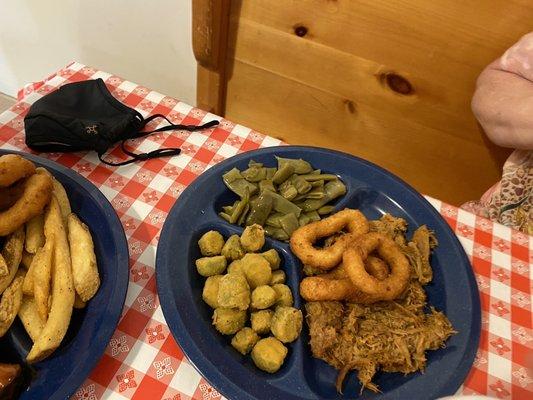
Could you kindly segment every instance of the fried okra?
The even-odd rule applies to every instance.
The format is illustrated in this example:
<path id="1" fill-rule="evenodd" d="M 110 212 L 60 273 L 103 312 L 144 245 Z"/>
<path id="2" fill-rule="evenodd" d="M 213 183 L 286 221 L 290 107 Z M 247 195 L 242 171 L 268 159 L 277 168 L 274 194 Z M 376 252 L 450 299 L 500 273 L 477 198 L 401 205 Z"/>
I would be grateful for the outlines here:
<path id="1" fill-rule="evenodd" d="M 221 333 L 226 335 L 230 335 L 234 334 L 243 328 L 245 324 L 246 320 L 246 311 L 235 309 L 218 307 L 220 308 L 215 309 L 212 318 L 213 324 L 217 330 Z"/>
<path id="2" fill-rule="evenodd" d="M 260 338 L 254 330 L 248 327 L 245 327 L 238 331 L 232 339 L 231 343 L 234 348 L 242 354 L 244 355 L 248 354 L 259 340 Z"/>
<path id="3" fill-rule="evenodd" d="M 224 245 L 224 241 L 223 237 L 219 232 L 211 230 L 207 232 L 199 239 L 198 243 L 200 251 L 203 256 L 216 256 L 221 254 L 222 249 Z"/>
<path id="4" fill-rule="evenodd" d="M 273 337 L 270 337 L 259 340 L 253 348 L 251 353 L 252 359 L 257 367 L 269 373 L 274 373 L 278 371 L 282 365 L 288 352 L 287 348 L 277 339 Z"/>

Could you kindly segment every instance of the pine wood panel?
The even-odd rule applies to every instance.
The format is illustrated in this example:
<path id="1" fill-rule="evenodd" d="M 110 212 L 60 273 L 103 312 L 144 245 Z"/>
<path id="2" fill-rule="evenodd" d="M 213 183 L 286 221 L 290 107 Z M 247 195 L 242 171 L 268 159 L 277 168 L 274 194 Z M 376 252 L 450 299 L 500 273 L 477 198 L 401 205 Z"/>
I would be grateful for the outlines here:
<path id="1" fill-rule="evenodd" d="M 470 110 L 470 102 L 476 78 L 481 70 L 523 34 L 533 29 L 533 3 L 526 1 L 483 0 L 479 2 L 402 0 L 391 2 L 387 0 L 311 0 L 287 1 L 256 0 L 232 2 L 228 49 L 226 117 L 294 144 L 309 144 L 339 149 L 374 161 L 404 178 L 422 192 L 456 204 L 476 198 L 499 178 L 502 152 L 489 149 Z"/>
<path id="2" fill-rule="evenodd" d="M 356 106 L 348 100 L 240 62 L 235 61 L 234 74 L 240 78 L 229 83 L 228 92 L 227 114 L 231 120 L 239 121 L 260 131 L 269 133 L 291 144 L 304 144 L 330 148 L 346 151 L 376 163 L 398 175 L 424 193 L 446 200 L 456 202 L 475 196 L 478 190 L 472 182 L 483 188 L 488 188 L 493 182 L 493 177 L 479 171 L 496 170 L 491 159 L 478 155 L 486 150 L 483 145 L 449 135 L 443 135 L 441 131 L 424 126 L 412 121 L 397 123 L 394 119 L 384 118 L 381 112 L 363 104 Z M 456 172 L 458 164 L 463 169 L 461 173 Z M 268 92 L 268 96 L 261 95 Z"/>

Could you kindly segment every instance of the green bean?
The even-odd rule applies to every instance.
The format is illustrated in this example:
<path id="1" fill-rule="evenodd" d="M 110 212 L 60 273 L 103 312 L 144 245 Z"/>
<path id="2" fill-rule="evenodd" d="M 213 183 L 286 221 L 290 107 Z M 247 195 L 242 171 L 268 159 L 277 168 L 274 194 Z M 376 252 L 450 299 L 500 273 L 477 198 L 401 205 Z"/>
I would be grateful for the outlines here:
<path id="1" fill-rule="evenodd" d="M 326 196 L 324 187 L 316 187 L 307 193 L 307 199 L 321 199 L 325 197 Z"/>
<path id="2" fill-rule="evenodd" d="M 222 207 L 223 213 L 230 214 L 232 213 L 233 207 L 234 206 L 224 206 Z"/>
<path id="3" fill-rule="evenodd" d="M 248 202 L 245 207 L 237 223 L 240 226 L 242 226 L 244 223 L 247 215 L 250 209 L 250 205 Z"/>
<path id="4" fill-rule="evenodd" d="M 244 179 L 239 171 L 235 168 L 223 175 L 223 180 L 227 187 L 242 198 L 247 188 L 250 195 L 253 195 L 258 189 L 257 185 L 249 182 Z"/>
<path id="5" fill-rule="evenodd" d="M 257 162 L 253 160 L 250 160 L 248 164 L 249 169 L 251 167 L 256 167 L 260 168 L 264 166 L 264 164 L 262 163 Z"/>
<path id="6" fill-rule="evenodd" d="M 250 182 L 258 182 L 264 179 L 266 179 L 266 169 L 262 167 L 259 167 L 255 165 L 252 165 L 252 166 L 245 170 L 241 172 L 241 173 L 244 178 L 245 179 Z"/>
<path id="7" fill-rule="evenodd" d="M 230 183 L 238 179 L 242 179 L 243 177 L 239 170 L 236 168 L 234 168 L 229 171 L 228 171 L 224 174 L 223 175 L 224 182 Z"/>
<path id="8" fill-rule="evenodd" d="M 290 185 L 286 185 L 286 186 L 282 188 L 280 186 L 279 190 L 280 194 L 286 199 L 290 201 L 294 199 L 298 194 L 297 190 L 294 186 Z"/>
<path id="9" fill-rule="evenodd" d="M 276 192 L 276 190 L 271 179 L 266 179 L 259 182 L 259 191 L 262 192 L 266 190 L 273 192 Z"/>
<path id="10" fill-rule="evenodd" d="M 301 175 L 301 179 L 302 178 L 309 182 L 320 180 L 329 181 L 336 180 L 339 178 L 335 175 L 331 174 L 307 174 L 305 175 Z"/>
<path id="11" fill-rule="evenodd" d="M 269 236 L 274 238 L 275 239 L 279 240 L 284 241 L 289 239 L 289 236 L 283 229 L 270 226 L 266 226 L 265 229 L 265 233 Z"/>
<path id="12" fill-rule="evenodd" d="M 295 169 L 293 165 L 291 164 L 285 164 L 277 170 L 272 179 L 273 183 L 278 184 L 278 185 L 284 182 L 294 173 Z"/>
<path id="13" fill-rule="evenodd" d="M 272 205 L 273 201 L 269 191 L 265 191 L 260 194 L 255 201 L 251 202 L 250 208 L 250 212 L 246 219 L 246 225 L 251 225 L 256 224 L 263 225 L 267 219 L 272 209 Z"/>
<path id="14" fill-rule="evenodd" d="M 293 214 L 291 213 L 292 214 L 287 214 L 284 216 L 280 218 L 280 223 L 283 230 L 290 236 L 299 226 L 298 218 Z"/>
<path id="15" fill-rule="evenodd" d="M 302 210 L 305 212 L 317 210 L 329 202 L 345 194 L 346 192 L 346 187 L 339 179 L 332 181 L 328 182 L 324 187 L 325 195 L 322 199 L 309 199 L 304 201 L 301 206 Z"/>
<path id="16" fill-rule="evenodd" d="M 310 212 L 302 213 L 307 217 L 308 217 L 311 222 L 319 221 L 321 218 L 317 211 L 311 211 Z"/>
<path id="17" fill-rule="evenodd" d="M 298 202 L 302 202 L 303 200 L 307 199 L 307 194 L 300 194 L 302 195 L 298 195 L 293 199 L 291 200 L 293 203 L 298 204 Z"/>
<path id="18" fill-rule="evenodd" d="M 297 189 L 298 194 L 304 194 L 309 192 L 312 188 L 311 184 L 300 176 L 298 175 L 293 175 L 291 178 L 292 185 Z"/>
<path id="19" fill-rule="evenodd" d="M 231 222 L 231 216 L 224 212 L 220 212 L 219 215 L 221 217 L 228 222 L 232 223 Z"/>
<path id="20" fill-rule="evenodd" d="M 307 161 L 300 159 L 292 159 L 279 157 L 275 156 L 278 162 L 278 169 L 282 169 L 286 165 L 292 165 L 294 169 L 294 173 L 301 174 L 307 174 L 313 171 L 312 166 Z"/>
<path id="21" fill-rule="evenodd" d="M 265 222 L 266 225 L 278 228 L 281 228 L 281 225 L 279 221 L 280 217 L 281 217 L 285 214 L 278 213 L 274 213 L 270 215 Z"/>
<path id="22" fill-rule="evenodd" d="M 272 180 L 273 177 L 277 170 L 277 168 L 273 167 L 271 168 L 265 168 L 266 170 L 266 179 Z"/>
<path id="23" fill-rule="evenodd" d="M 313 170 L 310 174 L 315 175 L 320 175 L 321 173 L 321 169 L 315 169 L 317 170 Z"/>
<path id="24" fill-rule="evenodd" d="M 243 197 L 239 203 L 234 207 L 229 222 L 233 224 L 237 222 L 240 218 L 249 202 L 249 191 L 247 190 L 246 189 Z"/>
<path id="25" fill-rule="evenodd" d="M 286 214 L 292 213 L 299 217 L 301 209 L 297 206 L 280 195 L 276 193 L 271 193 L 273 200 L 273 209 L 281 213 Z"/>
<path id="26" fill-rule="evenodd" d="M 334 206 L 326 205 L 321 207 L 317 210 L 317 211 L 319 215 L 325 215 L 329 214 L 334 210 Z"/>
<path id="27" fill-rule="evenodd" d="M 318 181 L 314 181 L 310 182 L 311 186 L 314 188 L 319 187 L 323 188 L 324 186 L 324 182 L 325 184 L 324 180 L 316 180 Z"/>
<path id="28" fill-rule="evenodd" d="M 300 227 L 304 226 L 311 222 L 309 218 L 309 217 L 304 214 L 301 214 L 299 218 L 298 217 L 298 222 Z"/>

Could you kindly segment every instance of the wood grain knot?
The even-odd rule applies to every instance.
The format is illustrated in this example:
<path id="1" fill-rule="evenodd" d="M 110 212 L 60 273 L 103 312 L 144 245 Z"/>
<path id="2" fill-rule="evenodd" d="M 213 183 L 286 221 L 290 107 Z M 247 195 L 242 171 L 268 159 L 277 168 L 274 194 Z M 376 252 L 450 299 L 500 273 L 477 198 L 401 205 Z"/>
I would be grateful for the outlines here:
<path id="1" fill-rule="evenodd" d="M 355 103 L 351 100 L 346 99 L 345 101 L 344 99 L 344 103 L 348 111 L 352 114 L 356 113 L 356 107 Z"/>
<path id="2" fill-rule="evenodd" d="M 302 37 L 306 36 L 308 32 L 308 28 L 302 25 L 296 25 L 294 28 L 294 32 L 297 36 Z"/>
<path id="3" fill-rule="evenodd" d="M 405 78 L 395 73 L 386 73 L 381 75 L 381 80 L 385 82 L 390 89 L 397 93 L 404 95 L 408 95 L 413 94 L 414 90 L 410 82 Z"/>

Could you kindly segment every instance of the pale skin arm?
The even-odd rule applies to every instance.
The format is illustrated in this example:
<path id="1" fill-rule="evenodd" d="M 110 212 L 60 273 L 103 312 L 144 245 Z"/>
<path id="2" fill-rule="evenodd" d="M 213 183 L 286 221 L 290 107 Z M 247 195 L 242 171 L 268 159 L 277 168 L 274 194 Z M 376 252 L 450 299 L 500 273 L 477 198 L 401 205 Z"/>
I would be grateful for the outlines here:
<path id="1" fill-rule="evenodd" d="M 477 80 L 476 90 L 472 100 L 472 110 L 491 141 L 500 146 L 528 150 L 533 149 L 533 80 L 530 79 L 533 74 L 533 34 L 525 35 L 514 47 L 520 45 L 519 51 L 508 52 L 505 62 L 502 62 L 503 57 L 495 61 L 485 68 Z M 518 63 L 521 68 L 516 68 Z M 525 46 L 523 41 L 527 41 Z"/>

